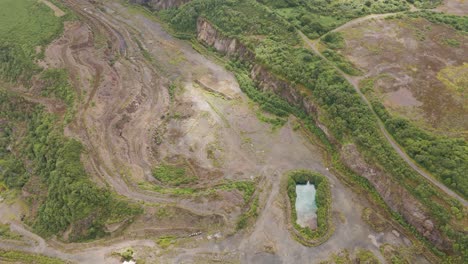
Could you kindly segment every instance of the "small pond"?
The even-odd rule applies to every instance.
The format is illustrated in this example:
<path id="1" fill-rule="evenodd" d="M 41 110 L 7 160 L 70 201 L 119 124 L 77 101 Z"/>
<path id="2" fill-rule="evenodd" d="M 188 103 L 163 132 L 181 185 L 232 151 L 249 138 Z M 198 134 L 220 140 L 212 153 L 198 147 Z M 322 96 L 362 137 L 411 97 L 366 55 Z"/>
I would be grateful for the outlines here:
<path id="1" fill-rule="evenodd" d="M 308 227 L 312 229 L 316 229 L 317 223 L 317 218 L 316 214 L 317 208 L 316 201 L 316 190 L 314 185 L 307 182 L 307 184 L 296 184 L 296 200 L 295 205 L 297 216 L 297 224 L 303 227 Z"/>

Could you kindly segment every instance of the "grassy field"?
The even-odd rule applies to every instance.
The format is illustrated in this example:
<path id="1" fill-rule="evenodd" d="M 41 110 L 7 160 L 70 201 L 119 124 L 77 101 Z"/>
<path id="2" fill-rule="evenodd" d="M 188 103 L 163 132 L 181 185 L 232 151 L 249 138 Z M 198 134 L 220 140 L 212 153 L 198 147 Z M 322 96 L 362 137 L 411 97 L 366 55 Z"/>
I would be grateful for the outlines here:
<path id="1" fill-rule="evenodd" d="M 306 34 L 309 38 L 316 38 L 337 27 L 347 22 L 352 19 L 370 14 L 395 12 L 408 10 L 409 6 L 406 0 L 376 0 L 372 1 L 364 0 L 326 0 L 310 1 L 266 0 L 256 0 L 270 7 L 296 27 Z"/>
<path id="2" fill-rule="evenodd" d="M 7 81 L 24 80 L 29 80 L 33 74 L 40 69 L 34 63 L 35 60 L 43 55 L 43 46 L 58 36 L 63 30 L 63 22 L 68 16 L 56 17 L 52 9 L 44 4 L 34 0 L 1 0 L 0 5 L 0 76 Z"/>
<path id="3" fill-rule="evenodd" d="M 345 144 L 352 142 L 357 145 L 360 152 L 369 163 L 376 164 L 391 176 L 394 183 L 402 186 L 422 204 L 443 234 L 442 236 L 452 239 L 454 252 L 446 251 L 461 258 L 467 254 L 464 234 L 457 224 L 459 212 L 463 210 L 462 205 L 434 188 L 404 162 L 379 131 L 377 118 L 345 79 L 341 77 L 331 65 L 297 43 L 294 22 L 279 18 L 279 13 L 270 11 L 272 2 L 262 1 L 267 7 L 259 5 L 261 1 L 235 0 L 225 2 L 195 0 L 177 9 L 168 10 L 159 12 L 159 17 L 168 22 L 174 31 L 188 35 L 196 36 L 197 17 L 203 17 L 225 36 L 235 38 L 248 47 L 256 55 L 255 59 L 243 58 L 239 61 L 230 63 L 228 69 L 235 72 L 241 89 L 256 102 L 260 102 L 266 106 L 277 104 L 273 111 L 295 112 L 296 107 L 278 102 L 275 96 L 264 98 L 255 88 L 254 82 L 249 77 L 252 64 L 262 65 L 279 79 L 288 81 L 299 89 L 307 99 L 313 101 L 321 111 L 320 121 L 326 126 L 336 141 Z M 364 188 L 370 188 L 368 183 L 361 179 L 355 181 Z M 245 14 L 247 9 L 249 16 L 239 24 L 239 14 Z M 399 222 L 409 227 L 396 212 L 393 216 Z M 338 14 L 332 10 L 323 10 L 324 14 Z M 444 254 L 432 247 L 435 253 L 442 256 Z M 298 113 L 300 117 L 311 118 L 303 113 Z M 269 15 L 252 15 L 264 13 Z M 272 21 L 280 22 L 272 25 Z M 404 5 L 393 5 L 399 7 Z"/>
<path id="4" fill-rule="evenodd" d="M 45 256 L 36 254 L 25 253 L 17 251 L 10 251 L 0 250 L 0 262 L 3 263 L 24 263 L 47 264 L 63 264 L 68 262 L 66 262 L 58 259 Z"/>

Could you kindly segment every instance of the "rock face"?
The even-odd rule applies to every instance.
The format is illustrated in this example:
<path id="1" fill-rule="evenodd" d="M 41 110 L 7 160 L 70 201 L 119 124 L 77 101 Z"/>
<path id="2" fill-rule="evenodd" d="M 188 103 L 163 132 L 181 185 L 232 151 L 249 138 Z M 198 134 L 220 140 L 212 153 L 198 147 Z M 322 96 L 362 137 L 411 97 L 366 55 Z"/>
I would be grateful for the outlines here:
<path id="1" fill-rule="evenodd" d="M 199 18 L 197 21 L 197 38 L 201 41 L 207 45 L 214 47 L 217 51 L 229 56 L 238 57 L 244 60 L 250 61 L 254 59 L 255 57 L 254 53 L 236 39 L 223 36 L 219 31 L 204 18 Z"/>
<path id="2" fill-rule="evenodd" d="M 402 215 L 405 220 L 417 229 L 417 231 L 439 248 L 443 250 L 450 250 L 450 242 L 445 239 L 430 217 L 421 203 L 408 192 L 405 188 L 394 181 L 392 177 L 381 170 L 367 164 L 358 151 L 355 145 L 350 145 L 342 146 L 341 153 L 344 164 L 358 174 L 368 179 L 392 210 Z M 268 91 L 276 94 L 288 102 L 303 109 L 308 114 L 316 117 L 317 121 L 320 114 L 318 108 L 313 103 L 313 101 L 304 94 L 296 87 L 272 74 L 261 65 L 254 65 L 250 73 L 251 77 L 262 91 Z M 255 62 L 255 54 L 236 39 L 232 38 L 226 37 L 205 19 L 200 17 L 197 24 L 198 36 L 198 40 L 205 44 L 213 47 L 219 52 L 229 56 L 236 57 L 251 63 Z M 337 143 L 324 125 L 321 124 L 316 121 L 318 126 L 323 130 L 331 142 Z"/>
<path id="3" fill-rule="evenodd" d="M 271 92 L 281 97 L 289 103 L 299 107 L 308 114 L 317 118 L 319 114 L 317 107 L 306 96 L 301 94 L 299 90 L 294 87 L 287 82 L 280 79 L 271 73 L 261 65 L 254 65 L 250 73 L 250 77 L 254 80 L 259 88 L 265 92 Z M 207 45 L 213 47 L 219 52 L 226 55 L 239 58 L 250 63 L 254 61 L 255 55 L 251 50 L 235 38 L 230 38 L 225 36 L 212 25 L 205 18 L 199 18 L 197 22 L 197 36 L 198 40 Z M 317 125 L 322 129 L 329 139 L 334 140 L 326 128 L 326 127 L 319 123 Z"/>
<path id="4" fill-rule="evenodd" d="M 440 231 L 436 229 L 434 224 L 427 212 L 424 210 L 424 206 L 405 189 L 393 180 L 391 176 L 388 175 L 380 169 L 371 166 L 364 161 L 354 144 L 349 144 L 342 147 L 342 159 L 345 165 L 347 166 L 355 172 L 369 180 L 379 193 L 387 204 L 392 210 L 400 213 L 406 221 L 416 228 L 418 232 L 422 234 L 427 239 L 439 248 L 447 250 L 450 246 L 449 242 L 442 238 Z"/>
<path id="5" fill-rule="evenodd" d="M 130 0 L 130 3 L 144 5 L 154 10 L 160 10 L 179 6 L 186 3 L 192 1 L 190 0 Z"/>

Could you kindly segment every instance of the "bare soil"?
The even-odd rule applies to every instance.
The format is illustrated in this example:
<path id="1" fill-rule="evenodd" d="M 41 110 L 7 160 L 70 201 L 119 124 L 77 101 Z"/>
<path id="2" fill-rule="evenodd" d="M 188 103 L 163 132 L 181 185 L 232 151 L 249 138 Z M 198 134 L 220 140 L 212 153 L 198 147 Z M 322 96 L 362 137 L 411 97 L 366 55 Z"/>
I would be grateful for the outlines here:
<path id="1" fill-rule="evenodd" d="M 442 5 L 439 6 L 435 9 L 449 14 L 463 16 L 468 15 L 468 1 L 466 0 L 444 0 Z"/>
<path id="2" fill-rule="evenodd" d="M 7 214 L 0 214 L 0 220 L 9 222 L 33 243 L 19 247 L 6 241 L 0 241 L 0 247 L 24 250 L 61 258 L 79 263 L 119 263 L 119 259 L 111 253 L 133 246 L 137 257 L 147 262 L 206 263 L 215 261 L 253 263 L 308 263 L 328 259 L 329 255 L 345 248 L 352 250 L 359 248 L 367 249 L 383 260 L 378 247 L 384 243 L 403 246 L 410 241 L 402 234 L 398 236 L 389 228 L 381 232 L 374 231 L 362 218 L 363 208 L 370 206 L 365 199 L 342 184 L 328 169 L 321 149 L 303 130 L 295 131 L 292 118 L 284 127 L 273 130 L 270 124 L 263 123 L 256 116 L 257 109 L 241 91 L 233 75 L 211 59 L 196 52 L 189 43 L 171 37 L 157 22 L 114 1 L 106 1 L 99 8 L 85 0 L 64 2 L 80 15 L 81 19 L 67 24 L 63 36 L 46 48 L 46 58 L 41 64 L 47 67 L 65 67 L 70 73 L 73 85 L 80 96 L 75 119 L 66 129 L 66 135 L 80 140 L 87 149 L 82 158 L 88 172 L 100 186 L 109 186 L 118 194 L 142 203 L 145 212 L 132 223 L 117 223 L 108 227 L 112 234 L 107 238 L 93 242 L 64 244 L 58 239 L 45 240 L 32 233 L 17 218 L 3 219 Z M 285 173 L 295 169 L 309 169 L 326 175 L 331 181 L 333 220 L 336 230 L 327 242 L 315 248 L 304 247 L 293 239 L 288 228 L 280 182 Z M 156 186 L 160 184 L 151 176 L 151 168 L 162 163 L 183 164 L 198 177 L 192 188 L 209 189 L 228 180 L 256 180 L 260 203 L 257 220 L 244 231 L 235 232 L 235 223 L 245 207 L 242 195 L 236 190 L 217 191 L 215 195 L 178 195 L 164 194 L 141 186 Z M 175 242 L 167 248 L 154 243 L 158 237 L 169 235 L 175 237 Z M 40 100 L 50 111 L 54 111 L 56 102 Z M 172 100 L 168 90 L 171 83 L 177 86 Z M 13 207 L 9 204 L 0 203 L 0 213 Z M 426 263 L 425 259 L 417 258 L 414 263 Z"/>
<path id="3" fill-rule="evenodd" d="M 468 113 L 466 97 L 456 92 L 440 80 L 440 73 L 454 68 L 459 69 L 468 59 L 468 37 L 447 26 L 434 24 L 422 19 L 383 19 L 381 20 L 371 20 L 353 26 L 342 32 L 345 36 L 346 42 L 345 55 L 354 63 L 367 72 L 366 77 L 377 77 L 376 88 L 382 95 L 382 99 L 387 108 L 399 114 L 423 124 L 428 128 L 459 135 L 465 133 L 468 128 Z M 451 45 L 449 41 L 456 43 Z"/>

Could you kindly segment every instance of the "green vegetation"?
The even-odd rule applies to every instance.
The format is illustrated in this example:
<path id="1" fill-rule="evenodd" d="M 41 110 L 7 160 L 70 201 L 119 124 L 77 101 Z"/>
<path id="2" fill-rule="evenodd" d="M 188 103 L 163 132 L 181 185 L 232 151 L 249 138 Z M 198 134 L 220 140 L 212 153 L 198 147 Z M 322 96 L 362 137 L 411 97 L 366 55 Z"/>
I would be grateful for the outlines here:
<path id="1" fill-rule="evenodd" d="M 133 259 L 134 251 L 132 248 L 127 248 L 127 249 L 123 251 L 119 254 L 124 261 L 129 261 Z"/>
<path id="2" fill-rule="evenodd" d="M 255 185 L 253 182 L 249 181 L 232 181 L 219 187 L 220 190 L 231 190 L 236 189 L 240 192 L 243 193 L 243 198 L 246 203 L 250 201 L 255 191 Z"/>
<path id="3" fill-rule="evenodd" d="M 407 0 L 407 2 L 408 2 L 419 8 L 425 8 L 429 9 L 430 8 L 434 8 L 438 6 L 438 5 L 442 3 L 442 0 Z"/>
<path id="4" fill-rule="evenodd" d="M 468 88 L 468 63 L 463 63 L 463 65 L 455 66 L 448 66 L 443 69 L 437 74 L 437 78 L 444 84 L 446 88 L 450 91 L 456 96 L 457 96 L 463 100 L 468 100 L 468 92 L 467 94 Z M 455 41 L 451 43 L 456 43 Z"/>
<path id="5" fill-rule="evenodd" d="M 46 264 L 61 264 L 68 263 L 59 259 L 48 257 L 42 255 L 26 253 L 18 251 L 0 249 L 0 262 L 5 263 L 23 263 Z"/>
<path id="6" fill-rule="evenodd" d="M 360 75 L 363 73 L 359 70 L 350 62 L 342 55 L 340 53 L 330 49 L 327 49 L 321 53 L 329 60 L 335 64 L 340 69 L 345 73 L 349 75 L 356 76 Z"/>
<path id="7" fill-rule="evenodd" d="M 7 130 L 3 132 L 2 142 L 20 142 L 22 143 L 13 145 L 14 153 L 21 153 L 20 157 L 14 156 L 13 152 L 2 152 L 1 160 L 15 158 L 14 168 L 22 168 L 18 170 L 13 170 L 9 167 L 1 172 L 2 179 L 6 182 L 7 186 L 13 188 L 21 188 L 29 179 L 29 174 L 25 171 L 30 171 L 39 176 L 41 180 L 47 187 L 46 197 L 42 197 L 44 201 L 32 223 L 34 229 L 41 234 L 47 236 L 65 231 L 70 225 L 74 227 L 73 231 L 70 235 L 70 241 L 95 238 L 104 235 L 104 225 L 108 223 L 117 222 L 139 213 L 140 209 L 135 205 L 131 205 L 113 195 L 107 190 L 100 189 L 90 180 L 83 167 L 80 160 L 82 149 L 81 143 L 63 136 L 63 126 L 54 115 L 45 113 L 40 107 L 35 107 L 14 95 L 1 90 L 0 95 L 0 120 L 5 120 Z M 17 130 L 10 130 L 13 126 L 20 124 L 24 127 L 22 134 Z M 25 164 L 28 164 L 28 170 L 24 170 Z"/>
<path id="8" fill-rule="evenodd" d="M 68 107 L 72 107 L 75 99 L 75 94 L 73 88 L 68 81 L 69 77 L 67 71 L 64 69 L 47 69 L 41 73 L 41 79 L 44 83 L 45 87 L 42 91 L 42 95 L 47 97 L 51 95 L 62 100 Z"/>
<path id="9" fill-rule="evenodd" d="M 396 248 L 393 246 L 389 244 L 382 244 L 384 245 L 380 246 L 380 250 L 385 259 L 388 263 L 395 264 L 408 264 L 412 263 L 411 259 L 404 255 L 405 251 L 404 253 L 403 247 Z"/>
<path id="10" fill-rule="evenodd" d="M 321 42 L 328 46 L 331 49 L 335 49 L 333 50 L 340 49 L 341 49 L 345 47 L 345 42 L 342 33 L 338 32 L 331 32 L 320 38 Z"/>
<path id="11" fill-rule="evenodd" d="M 15 233 L 11 231 L 10 230 L 10 226 L 7 224 L 1 224 L 0 222 L 0 239 L 5 239 L 18 240 L 22 238 L 23 237 L 19 234 Z"/>
<path id="12" fill-rule="evenodd" d="M 446 14 L 441 12 L 436 12 L 428 11 L 424 10 L 426 11 L 413 12 L 407 13 L 408 16 L 413 17 L 421 17 L 426 19 L 431 22 L 439 24 L 443 24 L 448 25 L 457 30 L 464 32 L 468 32 L 468 16 L 459 16 Z"/>
<path id="13" fill-rule="evenodd" d="M 247 211 L 242 214 L 238 220 L 236 225 L 236 229 L 239 230 L 246 228 L 249 222 L 249 220 L 258 216 L 258 204 L 259 200 L 257 195 Z"/>
<path id="14" fill-rule="evenodd" d="M 100 189 L 90 180 L 83 167 L 80 160 L 82 149 L 81 144 L 74 140 L 65 138 L 61 129 L 55 123 L 55 117 L 37 110 L 29 125 L 29 132 L 25 140 L 25 150 L 29 158 L 35 165 L 35 171 L 48 186 L 48 193 L 45 203 L 40 207 L 37 218 L 34 223 L 34 228 L 43 235 L 50 235 L 65 231 L 69 225 L 85 225 L 85 220 L 88 224 L 81 230 L 76 230 L 76 234 L 71 234 L 70 240 L 90 239 L 104 235 L 104 224 L 111 222 L 116 222 L 139 213 L 139 208 L 115 197 L 107 190 Z"/>
<path id="15" fill-rule="evenodd" d="M 272 129 L 274 130 L 283 126 L 287 121 L 287 119 L 275 116 L 271 117 L 264 114 L 260 111 L 257 111 L 256 114 L 257 118 L 261 121 L 272 125 Z"/>
<path id="16" fill-rule="evenodd" d="M 388 226 L 387 222 L 384 217 L 383 217 L 372 209 L 370 208 L 365 208 L 362 214 L 362 218 L 373 230 L 377 232 L 381 232 L 385 230 Z"/>
<path id="17" fill-rule="evenodd" d="M 349 251 L 348 249 L 344 249 L 339 252 L 331 254 L 331 255 L 328 260 L 319 262 L 319 264 L 349 264 L 353 263 L 368 264 L 380 264 L 380 262 L 376 256 L 370 251 L 365 249 L 356 249 L 353 255 L 355 256 L 351 256 Z"/>
<path id="18" fill-rule="evenodd" d="M 252 47 L 259 42 L 259 36 L 263 36 L 267 35 L 274 40 L 281 41 L 286 41 L 293 45 L 299 43 L 299 36 L 294 32 L 294 28 L 289 28 L 284 20 L 273 14 L 273 12 L 251 0 L 237 0 L 233 1 L 215 0 L 194 0 L 182 8 L 165 10 L 159 12 L 161 18 L 170 23 L 179 34 L 183 33 L 192 37 L 196 30 L 197 20 L 200 16 L 209 18 L 226 36 L 234 36 L 243 37 L 243 42 L 248 43 Z"/>
<path id="19" fill-rule="evenodd" d="M 335 151 L 322 132 L 316 127 L 312 116 L 307 116 L 299 106 L 291 106 L 276 96 L 259 91 L 249 76 L 252 64 L 260 65 L 270 71 L 280 80 L 286 80 L 300 91 L 305 100 L 311 100 L 320 111 L 319 121 L 325 125 L 333 136 L 335 143 L 355 143 L 367 162 L 377 165 L 393 176 L 394 181 L 404 187 L 424 205 L 444 235 L 454 241 L 454 249 L 458 255 L 468 254 L 465 241 L 467 236 L 460 230 L 455 230 L 451 223 L 458 217 L 451 208 L 455 207 L 459 211 L 464 211 L 461 204 L 441 193 L 405 163 L 386 140 L 379 130 L 376 117 L 352 87 L 332 66 L 298 44 L 297 36 L 291 28 L 291 24 L 276 17 L 276 13 L 264 12 L 265 8 L 252 1 L 246 0 L 218 1 L 205 1 L 205 5 L 196 0 L 179 8 L 159 13 L 176 31 L 195 36 L 197 17 L 203 17 L 226 36 L 234 37 L 251 49 L 256 56 L 254 61 L 247 58 L 236 58 L 239 60 L 229 63 L 227 68 L 234 71 L 242 90 L 263 108 L 280 116 L 295 115 L 305 122 L 305 127 L 311 129 L 325 144 L 329 150 Z M 348 171 L 346 174 L 352 182 L 372 192 L 372 196 L 383 205 L 382 200 L 368 181 Z M 416 233 L 414 228 L 407 225 L 397 213 L 390 213 L 396 220 Z M 340 163 L 338 154 L 333 154 L 335 166 L 346 172 L 346 169 Z M 238 21 L 244 14 L 248 14 L 248 18 Z M 280 21 L 273 26 L 268 21 Z M 245 30 L 238 30 L 239 26 Z"/>
<path id="20" fill-rule="evenodd" d="M 458 48 L 458 46 L 459 48 L 461 43 L 458 40 L 449 38 L 447 39 L 445 39 L 444 42 L 448 45 L 452 47 Z"/>
<path id="21" fill-rule="evenodd" d="M 323 44 L 328 48 L 323 51 L 322 55 L 332 62 L 340 69 L 345 73 L 349 75 L 355 76 L 362 75 L 362 72 L 342 55 L 340 49 L 344 48 L 345 45 L 344 40 L 342 33 L 336 32 L 330 32 L 324 36 L 320 39 Z"/>
<path id="22" fill-rule="evenodd" d="M 175 242 L 176 237 L 172 236 L 161 236 L 163 237 L 159 237 L 156 242 L 162 249 L 166 249 L 170 246 L 174 244 Z"/>
<path id="23" fill-rule="evenodd" d="M 461 194 L 463 197 L 468 198 L 468 179 L 465 174 L 468 170 L 468 144 L 464 139 L 450 138 L 445 136 L 435 135 L 420 128 L 406 119 L 399 117 L 393 117 L 386 109 L 373 92 L 374 82 L 373 78 L 362 83 L 363 89 L 371 100 L 372 105 L 379 117 L 384 123 L 387 130 L 404 149 L 406 153 L 420 165 L 434 175 L 448 187 Z M 425 196 L 429 195 L 424 186 L 418 186 L 416 190 L 421 196 Z M 460 218 L 463 214 L 459 214 L 455 217 Z"/>
<path id="24" fill-rule="evenodd" d="M 53 11 L 45 5 L 35 0 L 2 0 L 0 3 L 0 22 L 2 26 L 0 28 L 0 78 L 9 81 L 29 81 L 32 76 L 40 71 L 40 67 L 35 64 L 35 60 L 43 56 L 44 46 L 55 38 L 59 36 L 63 29 L 63 21 L 69 18 L 68 15 L 60 18 L 55 17 Z M 40 49 L 35 48 L 40 46 Z"/>
<path id="25" fill-rule="evenodd" d="M 154 177 L 162 183 L 167 185 L 176 186 L 193 183 L 198 179 L 192 176 L 188 175 L 185 168 L 171 165 L 163 164 L 153 169 L 152 173 Z"/>
<path id="26" fill-rule="evenodd" d="M 359 249 L 356 254 L 356 259 L 358 263 L 373 264 L 379 264 L 380 262 L 376 256 L 370 251 L 365 249 Z"/>
<path id="27" fill-rule="evenodd" d="M 373 13 L 385 13 L 402 11 L 410 9 L 405 0 L 356 0 L 352 1 L 338 0 L 272 0 L 256 0 L 266 5 L 274 10 L 294 26 L 299 29 L 310 38 L 314 39 L 343 24 L 355 18 L 367 15 Z"/>
<path id="28" fill-rule="evenodd" d="M 55 117 L 45 113 L 39 108 L 19 97 L 0 89 L 0 118 L 2 125 L 0 132 L 0 180 L 4 182 L 8 188 L 21 188 L 29 181 L 31 173 L 40 176 L 41 182 L 47 184 L 46 197 L 40 197 L 44 202 L 35 218 L 31 220 L 35 229 L 42 234 L 49 235 L 63 231 L 70 225 L 81 225 L 82 230 L 74 229 L 69 240 L 92 238 L 103 234 L 103 226 L 106 221 L 112 221 L 137 212 L 137 208 L 129 207 L 126 203 L 114 199 L 109 192 L 104 192 L 95 186 L 88 178 L 80 162 L 81 146 L 78 142 L 64 138 L 61 125 Z M 42 3 L 32 0 L 22 0 L 16 1 L 6 0 L 0 2 L 0 20 L 2 24 L 0 31 L 0 78 L 8 81 L 27 82 L 41 70 L 35 63 L 37 59 L 42 58 L 45 46 L 62 32 L 64 20 L 69 19 L 68 15 L 57 19 L 51 9 Z M 59 69 L 50 69 L 39 75 L 44 87 L 42 94 L 46 96 L 52 95 L 64 101 L 69 107 L 73 106 L 75 95 L 69 83 L 66 71 Z M 79 223 L 86 220 L 89 226 Z"/>
<path id="29" fill-rule="evenodd" d="M 327 178 L 319 173 L 301 170 L 288 173 L 287 192 L 290 202 L 291 214 L 291 220 L 292 224 L 305 240 L 314 243 L 315 240 L 319 240 L 330 235 L 331 235 L 331 195 L 329 183 Z M 297 224 L 297 214 L 295 209 L 296 197 L 296 184 L 305 184 L 309 182 L 314 185 L 316 189 L 317 219 L 317 227 L 314 231 L 307 227 L 306 228 L 302 227 Z"/>
<path id="30" fill-rule="evenodd" d="M 29 179 L 30 175 L 25 168 L 24 164 L 16 157 L 19 155 L 9 150 L 15 145 L 16 145 L 15 134 L 21 131 L 28 119 L 32 118 L 32 114 L 34 109 L 33 105 L 28 103 L 23 99 L 19 97 L 11 95 L 4 90 L 0 89 L 0 160 L 0 182 L 2 182 L 9 188 L 21 188 Z"/>

